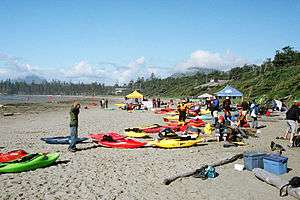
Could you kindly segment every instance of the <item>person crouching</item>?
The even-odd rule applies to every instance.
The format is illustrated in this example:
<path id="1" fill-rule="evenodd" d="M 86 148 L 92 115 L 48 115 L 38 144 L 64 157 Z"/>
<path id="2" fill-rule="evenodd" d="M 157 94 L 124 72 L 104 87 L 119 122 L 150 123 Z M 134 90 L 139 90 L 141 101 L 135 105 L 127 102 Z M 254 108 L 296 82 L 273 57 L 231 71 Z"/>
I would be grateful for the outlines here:
<path id="1" fill-rule="evenodd" d="M 76 143 L 78 136 L 78 117 L 80 110 L 80 103 L 76 101 L 72 106 L 70 112 L 70 144 L 68 150 L 72 152 L 75 152 L 76 150 Z"/>
<path id="2" fill-rule="evenodd" d="M 226 143 L 227 137 L 227 128 L 225 124 L 225 121 L 224 116 L 219 116 L 215 126 L 215 136 L 217 141 L 219 142 L 221 137 Z"/>

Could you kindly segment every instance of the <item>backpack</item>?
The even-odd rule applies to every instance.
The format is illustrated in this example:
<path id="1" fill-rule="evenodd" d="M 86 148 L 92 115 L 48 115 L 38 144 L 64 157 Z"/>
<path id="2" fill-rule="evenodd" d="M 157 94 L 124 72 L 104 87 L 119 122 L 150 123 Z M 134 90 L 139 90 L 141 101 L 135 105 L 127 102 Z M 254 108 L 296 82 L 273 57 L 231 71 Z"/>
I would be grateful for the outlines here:
<path id="1" fill-rule="evenodd" d="M 296 188 L 300 187 L 300 177 L 294 177 L 288 182 L 289 183 L 285 185 L 280 188 L 280 195 L 281 197 L 286 196 L 287 196 L 288 192 L 287 194 L 287 189 L 286 192 L 285 194 L 282 193 L 284 188 L 288 189 L 286 188 L 289 186 L 293 187 L 291 188 Z"/>

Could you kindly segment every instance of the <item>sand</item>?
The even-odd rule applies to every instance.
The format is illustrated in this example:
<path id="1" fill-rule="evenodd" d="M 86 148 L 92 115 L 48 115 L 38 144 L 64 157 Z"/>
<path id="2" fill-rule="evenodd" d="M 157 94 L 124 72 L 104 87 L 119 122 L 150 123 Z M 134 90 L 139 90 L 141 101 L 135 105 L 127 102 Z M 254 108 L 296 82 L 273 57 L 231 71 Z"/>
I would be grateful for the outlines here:
<path id="1" fill-rule="evenodd" d="M 48 109 L 42 112 L 25 113 L 9 117 L 0 117 L 0 146 L 7 147 L 1 151 L 23 149 L 31 153 L 40 152 L 60 152 L 61 154 L 58 164 L 47 168 L 15 174 L 0 174 L 0 199 L 108 199 L 223 199 L 244 199 L 248 200 L 261 199 L 272 200 L 281 199 L 277 189 L 255 178 L 252 172 L 246 170 L 241 172 L 234 170 L 234 163 L 215 168 L 220 175 L 214 179 L 202 180 L 191 177 L 177 180 L 168 186 L 163 184 L 164 178 L 199 168 L 203 164 L 214 162 L 246 150 L 256 150 L 269 151 L 269 144 L 277 136 L 281 136 L 285 130 L 285 122 L 274 117 L 271 122 L 259 122 L 268 126 L 261 130 L 260 137 L 247 139 L 248 146 L 241 147 L 223 148 L 221 143 L 214 142 L 189 148 L 177 149 L 142 148 L 138 149 L 111 149 L 97 146 L 93 143 L 78 144 L 79 151 L 75 153 L 67 152 L 67 145 L 49 145 L 40 140 L 41 137 L 52 136 L 68 136 L 68 115 L 69 107 L 57 109 Z M 123 132 L 124 128 L 156 123 L 162 123 L 162 115 L 156 115 L 149 111 L 130 113 L 119 110 L 104 110 L 98 107 L 90 109 L 82 109 L 79 117 L 80 121 L 79 130 L 81 137 L 85 134 L 112 131 Z M 281 176 L 287 179 L 299 175 L 300 165 L 299 149 L 293 148 L 283 154 L 289 158 L 288 166 L 292 170 L 288 173 Z M 286 146 L 286 141 L 276 140 L 276 142 Z M 234 162 L 243 164 L 242 160 Z M 291 196 L 283 199 L 293 199 Z"/>

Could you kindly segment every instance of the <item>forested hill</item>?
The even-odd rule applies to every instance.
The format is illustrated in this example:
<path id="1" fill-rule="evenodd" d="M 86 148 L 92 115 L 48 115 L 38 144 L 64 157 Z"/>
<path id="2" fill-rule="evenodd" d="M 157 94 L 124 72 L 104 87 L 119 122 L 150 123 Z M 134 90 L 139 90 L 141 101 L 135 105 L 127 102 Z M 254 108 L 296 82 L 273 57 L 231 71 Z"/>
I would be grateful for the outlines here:
<path id="1" fill-rule="evenodd" d="M 227 84 L 234 86 L 238 89 L 243 92 L 246 98 L 255 98 L 264 96 L 267 98 L 283 98 L 289 96 L 290 99 L 300 98 L 300 52 L 290 47 L 286 47 L 281 50 L 277 51 L 273 59 L 267 59 L 262 65 L 246 65 L 240 68 L 233 68 L 229 71 L 225 72 L 220 72 L 216 71 L 209 74 L 198 73 L 193 75 L 177 77 L 178 78 L 170 77 L 165 79 L 161 79 L 153 77 L 149 80 L 143 81 L 139 80 L 133 84 L 132 88 L 141 88 L 142 92 L 149 96 L 167 96 L 171 97 L 173 96 L 177 97 L 184 96 L 196 96 L 206 92 L 211 93 L 217 92 Z M 208 83 L 211 79 L 220 80 L 219 84 L 215 83 Z"/>
<path id="2" fill-rule="evenodd" d="M 146 96 L 150 97 L 154 96 L 159 97 L 176 97 L 197 96 L 203 93 L 207 92 L 212 94 L 222 88 L 227 84 L 234 86 L 238 89 L 243 92 L 246 98 L 256 98 L 264 96 L 267 98 L 276 98 L 278 99 L 289 96 L 290 100 L 300 97 L 300 52 L 290 47 L 286 47 L 277 51 L 273 59 L 268 59 L 260 65 L 246 65 L 240 68 L 233 68 L 229 71 L 225 72 L 217 71 L 206 72 L 200 71 L 193 74 L 189 74 L 177 76 L 172 76 L 164 79 L 156 78 L 154 74 L 148 79 L 140 78 L 134 82 L 133 80 L 122 86 L 115 85 L 113 86 L 106 86 L 100 83 L 94 83 L 86 84 L 82 83 L 76 84 L 68 82 L 54 81 L 48 82 L 42 79 L 37 83 L 30 83 L 23 81 L 16 81 L 8 80 L 0 82 L 0 94 L 25 94 L 32 95 L 36 94 L 53 95 L 57 94 L 62 95 L 113 95 L 111 94 L 125 95 L 135 89 L 139 89 Z M 212 79 L 221 81 L 214 83 L 209 83 Z M 117 90 L 122 93 L 116 93 Z"/>

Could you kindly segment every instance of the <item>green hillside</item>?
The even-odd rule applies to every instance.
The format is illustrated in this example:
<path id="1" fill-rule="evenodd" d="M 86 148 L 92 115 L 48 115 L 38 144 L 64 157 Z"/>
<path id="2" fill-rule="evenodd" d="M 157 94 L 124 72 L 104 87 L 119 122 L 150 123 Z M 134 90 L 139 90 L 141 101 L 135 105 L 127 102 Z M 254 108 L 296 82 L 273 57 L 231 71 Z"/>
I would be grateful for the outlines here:
<path id="1" fill-rule="evenodd" d="M 290 47 L 286 47 L 281 50 L 277 51 L 273 59 L 267 59 L 262 65 L 246 65 L 240 68 L 233 68 L 229 71 L 225 72 L 213 72 L 209 74 L 200 73 L 200 72 L 193 75 L 189 75 L 177 77 L 171 77 L 163 79 L 155 78 L 153 75 L 151 79 L 145 81 L 140 79 L 128 86 L 134 89 L 141 89 L 144 94 L 148 96 L 175 97 L 196 96 L 206 92 L 212 93 L 216 92 L 222 88 L 227 84 L 231 85 L 242 91 L 247 99 L 264 97 L 269 98 L 287 98 L 290 100 L 300 98 L 300 53 L 292 48 Z M 226 80 L 227 82 L 221 85 L 213 86 L 205 83 L 212 79 Z"/>

